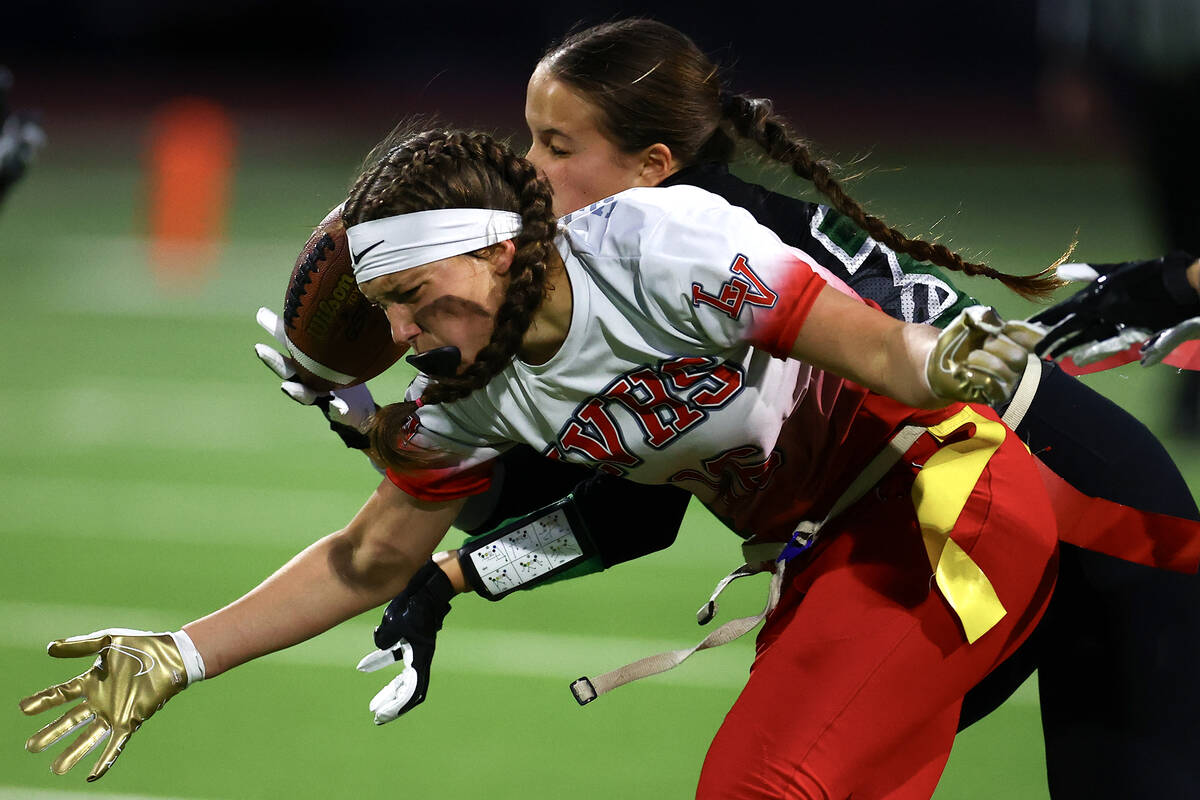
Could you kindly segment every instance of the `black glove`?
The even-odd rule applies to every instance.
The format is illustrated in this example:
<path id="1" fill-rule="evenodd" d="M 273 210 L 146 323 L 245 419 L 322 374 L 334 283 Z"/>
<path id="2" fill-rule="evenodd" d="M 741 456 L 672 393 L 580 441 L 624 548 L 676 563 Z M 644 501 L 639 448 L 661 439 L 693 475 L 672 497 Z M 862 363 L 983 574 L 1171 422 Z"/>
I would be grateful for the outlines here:
<path id="1" fill-rule="evenodd" d="M 1099 360 L 1122 351 L 1158 332 L 1171 328 L 1200 315 L 1200 294 L 1187 282 L 1186 271 L 1197 259 L 1184 252 L 1175 252 L 1155 260 L 1113 264 L 1065 265 L 1059 269 L 1090 267 L 1097 275 L 1090 285 L 1063 301 L 1031 317 L 1029 321 L 1051 328 L 1035 350 L 1036 354 L 1059 358 L 1070 355 L 1081 365 Z"/>
<path id="2" fill-rule="evenodd" d="M 450 602 L 455 592 L 449 579 L 432 559 L 416 573 L 402 592 L 389 603 L 373 636 L 377 650 L 364 657 L 357 667 L 362 672 L 372 672 L 402 660 L 405 669 L 374 697 L 369 706 L 376 724 L 390 722 L 423 702 L 428 691 L 430 670 L 435 648 L 436 636 L 450 610 Z"/>

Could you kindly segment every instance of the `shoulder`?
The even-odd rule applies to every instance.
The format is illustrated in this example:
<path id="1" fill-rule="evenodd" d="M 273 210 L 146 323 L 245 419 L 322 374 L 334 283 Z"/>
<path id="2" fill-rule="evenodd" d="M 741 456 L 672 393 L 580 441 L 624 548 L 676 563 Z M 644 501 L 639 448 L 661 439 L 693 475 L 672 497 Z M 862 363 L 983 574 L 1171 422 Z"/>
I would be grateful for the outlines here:
<path id="1" fill-rule="evenodd" d="M 733 241 L 775 236 L 760 226 L 749 212 L 704 189 L 686 184 L 666 187 L 641 187 L 627 190 L 565 217 L 560 222 L 572 249 L 586 260 L 600 261 L 618 259 L 630 267 L 634 261 L 649 268 L 663 257 L 670 261 L 701 259 L 728 249 Z"/>

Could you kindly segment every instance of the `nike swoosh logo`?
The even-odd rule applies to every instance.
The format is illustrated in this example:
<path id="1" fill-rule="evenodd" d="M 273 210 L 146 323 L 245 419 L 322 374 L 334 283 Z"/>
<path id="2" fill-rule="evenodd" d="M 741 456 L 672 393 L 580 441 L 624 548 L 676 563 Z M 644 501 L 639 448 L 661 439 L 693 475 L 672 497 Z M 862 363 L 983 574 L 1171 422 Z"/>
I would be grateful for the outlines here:
<path id="1" fill-rule="evenodd" d="M 141 666 L 140 671 L 135 674 L 135 677 L 146 674 L 155 666 L 156 662 L 153 656 L 145 651 L 125 645 L 115 644 L 111 644 L 107 649 L 115 651 L 131 657 L 137 660 Z"/>
<path id="2" fill-rule="evenodd" d="M 384 243 L 385 240 L 381 240 L 373 244 L 358 252 L 353 254 L 353 261 L 355 264 L 359 263 L 363 256 L 375 248 Z"/>

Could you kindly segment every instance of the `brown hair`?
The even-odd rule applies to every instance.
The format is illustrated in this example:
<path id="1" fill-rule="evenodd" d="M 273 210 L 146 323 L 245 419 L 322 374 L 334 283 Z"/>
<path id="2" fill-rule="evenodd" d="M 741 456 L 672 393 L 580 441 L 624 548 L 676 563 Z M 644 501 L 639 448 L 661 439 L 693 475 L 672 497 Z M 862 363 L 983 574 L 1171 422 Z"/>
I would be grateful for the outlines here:
<path id="1" fill-rule="evenodd" d="M 550 187 L 527 161 L 514 154 L 507 145 L 484 133 L 436 130 L 412 134 L 402 130 L 393 133 L 373 150 L 363 171 L 353 184 L 341 215 L 346 226 L 408 212 L 447 208 L 491 208 L 516 212 L 522 217 L 522 230 L 515 238 L 516 251 L 508 273 L 509 280 L 504 301 L 497 312 L 492 338 L 460 376 L 433 379 L 422 394 L 423 405 L 457 400 L 484 386 L 512 360 L 547 289 L 547 262 L 556 232 Z M 404 401 L 381 408 L 374 415 L 369 433 L 373 449 L 388 466 L 403 470 L 427 462 L 429 455 L 404 447 L 405 429 L 418 404 Z"/>
<path id="2" fill-rule="evenodd" d="M 722 89 L 719 70 L 689 37 L 667 24 L 644 18 L 632 18 L 602 24 L 573 33 L 545 53 L 539 65 L 580 93 L 599 110 L 599 125 L 609 139 L 624 152 L 635 153 L 658 142 L 667 145 L 683 166 L 712 161 L 730 162 L 736 153 L 736 136 L 756 143 L 770 159 L 787 165 L 829 199 L 831 205 L 879 242 L 897 251 L 951 270 L 994 278 L 1026 298 L 1044 297 L 1063 284 L 1052 274 L 1053 266 L 1031 276 L 1015 276 L 967 260 L 943 245 L 911 238 L 865 211 L 833 177 L 831 164 L 814 156 L 809 143 L 791 133 L 783 119 L 774 113 L 769 100 L 727 93 Z"/>

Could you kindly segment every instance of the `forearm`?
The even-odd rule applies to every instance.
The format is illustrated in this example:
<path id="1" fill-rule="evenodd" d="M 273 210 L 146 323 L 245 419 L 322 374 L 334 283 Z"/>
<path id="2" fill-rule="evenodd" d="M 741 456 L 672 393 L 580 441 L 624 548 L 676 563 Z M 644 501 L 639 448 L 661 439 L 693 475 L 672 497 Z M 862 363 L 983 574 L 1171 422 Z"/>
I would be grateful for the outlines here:
<path id="1" fill-rule="evenodd" d="M 262 655 L 283 649 L 313 637 L 347 619 L 386 602 L 407 583 L 419 564 L 405 559 L 394 561 L 379 559 L 372 564 L 364 563 L 370 556 L 356 550 L 343 531 L 325 537 L 304 550 L 253 590 L 224 608 L 184 626 L 204 659 L 208 678 Z"/>
<path id="2" fill-rule="evenodd" d="M 826 287 L 819 295 L 800 330 L 791 352 L 793 357 L 853 381 L 873 391 L 893 398 L 911 407 L 934 408 L 946 405 L 947 401 L 936 396 L 930 387 L 926 375 L 926 361 L 940 333 L 939 329 L 927 325 L 903 323 Z"/>
<path id="3" fill-rule="evenodd" d="M 306 640 L 362 612 L 386 602 L 406 585 L 415 571 L 427 562 L 462 503 L 428 503 L 412 499 L 385 479 L 347 527 L 312 544 L 249 593 L 224 608 L 185 626 L 206 664 L 209 677 L 247 661 Z"/>

